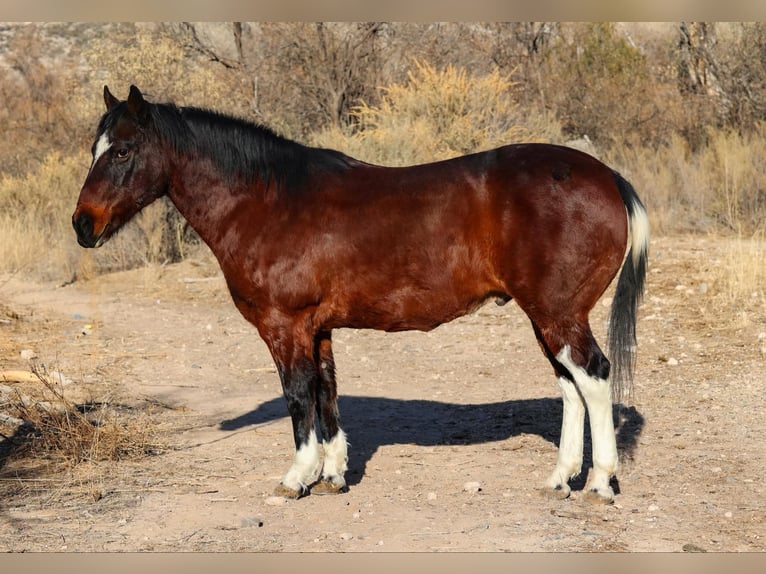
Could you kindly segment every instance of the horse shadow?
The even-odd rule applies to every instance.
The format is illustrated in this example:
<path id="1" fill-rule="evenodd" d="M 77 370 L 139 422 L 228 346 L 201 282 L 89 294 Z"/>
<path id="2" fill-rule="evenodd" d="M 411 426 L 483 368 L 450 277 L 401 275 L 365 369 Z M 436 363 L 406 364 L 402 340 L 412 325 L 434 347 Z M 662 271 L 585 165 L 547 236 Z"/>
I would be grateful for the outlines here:
<path id="1" fill-rule="evenodd" d="M 401 444 L 414 444 L 420 446 L 469 445 L 503 441 L 524 434 L 538 435 L 558 447 L 563 407 L 562 398 L 545 398 L 514 400 L 480 404 L 458 404 L 428 400 L 410 400 L 360 396 L 341 396 L 338 400 L 344 430 L 349 437 L 349 456 L 347 482 L 350 487 L 360 482 L 372 457 L 380 447 Z M 644 418 L 634 406 L 613 405 L 613 415 L 617 436 L 618 453 L 622 461 L 632 460 L 644 425 Z M 219 426 L 220 430 L 231 431 L 262 424 L 288 416 L 284 399 L 280 397 L 261 404 L 255 409 L 232 419 L 222 421 Z M 570 482 L 573 490 L 582 490 L 592 463 L 589 423 L 586 419 L 583 470 L 579 477 Z M 618 493 L 619 487 L 615 479 L 613 486 Z"/>

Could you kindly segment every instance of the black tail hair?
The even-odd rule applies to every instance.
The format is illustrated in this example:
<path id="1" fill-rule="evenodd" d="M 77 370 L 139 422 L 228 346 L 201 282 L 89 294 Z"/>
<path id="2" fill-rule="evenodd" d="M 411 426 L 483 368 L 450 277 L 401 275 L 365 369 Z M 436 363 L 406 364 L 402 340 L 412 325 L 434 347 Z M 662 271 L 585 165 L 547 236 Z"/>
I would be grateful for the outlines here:
<path id="1" fill-rule="evenodd" d="M 649 229 L 647 214 L 645 208 L 631 184 L 615 170 L 613 174 L 620 194 L 626 207 L 630 236 L 630 248 L 620 273 L 612 304 L 607 334 L 609 359 L 612 367 L 611 372 L 612 394 L 615 402 L 620 402 L 627 396 L 631 396 L 637 346 L 636 339 L 636 319 L 638 306 L 643 296 L 648 257 Z"/>

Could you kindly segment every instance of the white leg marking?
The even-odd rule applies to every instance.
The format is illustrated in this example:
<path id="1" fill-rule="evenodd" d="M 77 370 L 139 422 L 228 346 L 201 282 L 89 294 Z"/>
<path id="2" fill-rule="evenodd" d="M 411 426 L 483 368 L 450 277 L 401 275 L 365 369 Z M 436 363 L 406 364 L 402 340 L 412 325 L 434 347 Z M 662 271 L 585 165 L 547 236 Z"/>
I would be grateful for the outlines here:
<path id="1" fill-rule="evenodd" d="M 584 400 L 588 410 L 593 447 L 593 471 L 585 490 L 591 491 L 603 499 L 612 499 L 614 494 L 609 484 L 610 478 L 616 473 L 618 465 L 618 458 L 615 434 L 612 415 L 612 405 L 610 387 L 607 381 L 594 378 L 588 375 L 586 371 L 571 360 L 570 348 L 567 344 L 555 358 L 571 373 Z"/>
<path id="2" fill-rule="evenodd" d="M 325 454 L 322 477 L 331 482 L 336 486 L 341 487 L 345 486 L 345 482 L 344 475 L 347 469 L 347 463 L 348 459 L 347 452 L 347 442 L 345 433 L 339 429 L 337 434 L 329 441 L 323 441 L 324 452 Z"/>
<path id="3" fill-rule="evenodd" d="M 319 446 L 315 431 L 311 430 L 308 443 L 302 446 L 296 452 L 293 464 L 281 481 L 284 486 L 298 492 L 305 490 L 317 477 L 319 472 L 320 458 Z"/>
<path id="4" fill-rule="evenodd" d="M 94 150 L 93 159 L 89 172 L 93 169 L 99 159 L 112 145 L 106 133 L 103 133 L 99 138 L 97 142 Z"/>
<path id="5" fill-rule="evenodd" d="M 563 403 L 563 412 L 561 432 L 557 463 L 554 471 L 548 479 L 545 485 L 550 491 L 558 492 L 561 498 L 568 496 L 570 489 L 567 481 L 581 473 L 583 453 L 585 406 L 575 384 L 562 377 L 557 381 L 562 391 Z"/>

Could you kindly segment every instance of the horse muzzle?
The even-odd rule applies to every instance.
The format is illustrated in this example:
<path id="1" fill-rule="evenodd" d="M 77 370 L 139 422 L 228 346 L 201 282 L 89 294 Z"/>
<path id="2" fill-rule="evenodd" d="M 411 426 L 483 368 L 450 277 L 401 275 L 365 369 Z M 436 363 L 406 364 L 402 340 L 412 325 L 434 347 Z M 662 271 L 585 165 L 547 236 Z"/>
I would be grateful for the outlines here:
<path id="1" fill-rule="evenodd" d="M 93 215 L 87 211 L 78 208 L 72 216 L 72 224 L 77 236 L 77 240 L 80 246 L 87 248 L 98 248 L 109 238 L 111 226 L 108 221 L 102 224 L 97 223 Z"/>

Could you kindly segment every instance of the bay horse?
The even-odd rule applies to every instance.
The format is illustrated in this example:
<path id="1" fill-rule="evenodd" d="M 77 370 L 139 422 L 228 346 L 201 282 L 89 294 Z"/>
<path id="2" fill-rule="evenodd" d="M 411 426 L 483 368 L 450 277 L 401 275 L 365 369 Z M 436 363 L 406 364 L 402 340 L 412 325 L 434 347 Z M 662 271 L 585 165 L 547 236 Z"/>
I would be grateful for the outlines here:
<path id="1" fill-rule="evenodd" d="M 71 220 L 81 247 L 100 247 L 140 210 L 165 194 L 216 256 L 237 309 L 255 326 L 275 361 L 292 424 L 295 446 L 294 461 L 276 488 L 276 495 L 293 498 L 346 491 L 347 441 L 340 424 L 331 335 L 336 328 L 427 331 L 470 312 L 490 299 L 502 304 L 513 299 L 527 315 L 543 353 L 551 363 L 563 396 L 563 413 L 557 465 L 541 489 L 551 497 L 570 496 L 569 480 L 581 473 L 586 406 L 591 426 L 593 466 L 582 497 L 593 502 L 611 502 L 615 494 L 610 483 L 618 464 L 611 395 L 630 385 L 634 370 L 637 307 L 643 294 L 649 235 L 647 213 L 635 190 L 622 176 L 593 157 L 567 147 L 544 144 L 518 144 L 428 164 L 393 168 L 365 163 L 336 151 L 309 147 L 280 136 L 268 128 L 210 110 L 149 102 L 134 85 L 123 102 L 103 87 L 106 110 L 97 127 L 90 167 Z M 598 346 L 589 324 L 589 313 L 620 270 L 608 326 L 609 360 Z"/>

